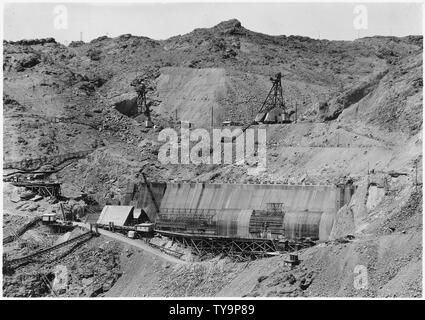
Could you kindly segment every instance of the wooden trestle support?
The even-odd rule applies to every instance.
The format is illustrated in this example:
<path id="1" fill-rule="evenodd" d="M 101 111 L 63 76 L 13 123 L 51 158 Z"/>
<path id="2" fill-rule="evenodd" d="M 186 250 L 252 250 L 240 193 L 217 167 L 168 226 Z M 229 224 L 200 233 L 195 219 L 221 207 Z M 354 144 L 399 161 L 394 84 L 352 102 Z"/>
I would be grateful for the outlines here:
<path id="1" fill-rule="evenodd" d="M 17 187 L 23 187 L 32 191 L 44 197 L 57 197 L 61 195 L 61 185 L 58 183 L 38 182 L 34 182 L 30 181 L 28 182 L 13 182 L 12 184 Z"/>
<path id="2" fill-rule="evenodd" d="M 193 249 L 194 253 L 201 257 L 209 254 L 227 256 L 235 260 L 243 261 L 266 257 L 279 251 L 276 241 L 268 239 L 244 239 L 238 238 L 216 237 L 185 236 L 179 235 L 172 235 L 171 239 Z"/>

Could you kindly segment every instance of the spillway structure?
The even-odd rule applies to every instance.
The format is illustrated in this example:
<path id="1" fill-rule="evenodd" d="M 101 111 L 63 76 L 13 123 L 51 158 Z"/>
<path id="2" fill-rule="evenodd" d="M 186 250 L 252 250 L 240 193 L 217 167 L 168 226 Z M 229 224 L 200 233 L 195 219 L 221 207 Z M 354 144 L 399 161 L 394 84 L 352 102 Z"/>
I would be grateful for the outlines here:
<path id="1" fill-rule="evenodd" d="M 329 239 L 337 211 L 351 199 L 354 189 L 353 185 L 293 185 L 271 184 L 234 184 L 212 183 L 130 183 L 124 196 L 123 204 L 135 206 L 144 210 L 149 219 L 155 222 L 155 231 L 191 246 L 200 254 L 208 252 L 227 253 L 230 249 L 255 254 L 274 251 L 280 251 L 277 245 L 287 247 L 289 243 L 300 243 L 305 240 L 312 241 L 325 241 Z"/>

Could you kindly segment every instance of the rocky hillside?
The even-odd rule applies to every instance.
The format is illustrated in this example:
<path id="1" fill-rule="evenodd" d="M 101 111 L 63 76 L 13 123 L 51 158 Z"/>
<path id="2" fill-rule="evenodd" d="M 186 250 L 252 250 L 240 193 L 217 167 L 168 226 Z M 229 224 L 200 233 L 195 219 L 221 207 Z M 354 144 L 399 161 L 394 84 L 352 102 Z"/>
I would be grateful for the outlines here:
<path id="1" fill-rule="evenodd" d="M 337 41 L 319 40 L 298 36 L 271 36 L 247 30 L 236 20 L 228 20 L 208 29 L 196 29 L 190 33 L 159 41 L 127 34 L 116 38 L 100 37 L 88 43 L 72 42 L 68 47 L 58 43 L 53 39 L 38 39 L 4 43 L 4 161 L 11 161 L 83 150 L 93 150 L 92 158 L 63 173 L 64 177 L 75 180 L 75 170 L 83 176 L 87 175 L 91 165 L 100 166 L 97 160 L 115 161 L 111 154 L 118 154 L 117 169 L 89 176 L 93 183 L 128 178 L 147 165 L 153 167 L 145 170 L 154 178 L 209 179 L 212 167 L 163 167 L 155 161 L 157 132 L 147 129 L 142 125 L 144 116 L 136 111 L 136 93 L 130 83 L 136 78 L 143 78 L 148 88 L 148 103 L 153 111 L 153 122 L 161 127 L 174 126 L 177 120 L 188 120 L 199 126 L 220 125 L 223 120 L 234 120 L 241 123 L 250 122 L 264 99 L 271 85 L 269 77 L 282 71 L 284 98 L 288 107 L 297 110 L 299 124 L 269 129 L 271 142 L 268 157 L 280 167 L 270 179 L 280 176 L 302 176 L 297 159 L 311 158 L 311 150 L 306 153 L 305 147 L 326 146 L 334 147 L 341 138 L 346 145 L 351 141 L 355 146 L 395 147 L 416 144 L 422 128 L 422 36 L 364 38 L 353 41 Z M 332 178 L 353 170 L 339 170 L 348 159 L 343 158 L 339 164 L 313 163 L 314 171 L 320 166 L 328 165 Z M 221 168 L 212 176 L 238 179 L 245 169 L 230 167 L 224 175 Z M 276 147 L 280 144 L 284 147 L 300 147 L 294 159 L 285 148 L 286 157 Z M 388 159 L 394 161 L 394 149 L 381 151 L 388 154 Z M 359 170 L 366 170 L 369 160 L 361 162 Z M 403 166 L 419 154 L 412 154 Z M 349 151 L 358 156 L 365 151 Z M 115 176 L 121 167 L 124 172 L 119 176 Z M 361 128 L 368 135 L 362 135 L 357 128 Z M 340 155 L 339 150 L 330 151 Z M 296 136 L 301 131 L 304 137 Z M 321 173 L 310 172 L 310 176 Z"/>
<path id="2" fill-rule="evenodd" d="M 327 41 L 298 36 L 271 36 L 247 30 L 236 20 L 229 20 L 207 29 L 196 29 L 190 33 L 159 41 L 127 34 L 115 38 L 101 37 L 88 43 L 74 42 L 65 47 L 52 38 L 4 42 L 4 90 L 3 94 L 4 134 L 4 161 L 14 161 L 86 150 L 91 152 L 79 160 L 63 160 L 59 165 L 47 163 L 42 167 L 57 170 L 49 179 L 60 181 L 64 195 L 71 197 L 84 191 L 103 204 L 108 200 L 120 198 L 130 180 L 139 180 L 144 172 L 150 181 L 258 182 L 314 184 L 350 181 L 357 187 L 351 202 L 339 210 L 332 231 L 332 241 L 315 246 L 300 253 L 302 263 L 296 271 L 287 270 L 279 257 L 259 260 L 249 265 L 220 260 L 218 265 L 214 260 L 191 267 L 174 268 L 138 254 L 121 257 L 120 267 L 125 275 L 117 280 L 117 274 L 104 273 L 101 264 L 98 280 L 89 283 L 87 292 L 79 290 L 86 269 L 93 269 L 92 260 L 76 275 L 74 296 L 106 291 L 112 296 L 172 295 L 225 296 L 417 296 L 421 295 L 422 217 L 422 36 L 364 38 L 353 41 Z M 249 176 L 252 165 L 249 161 L 236 165 L 164 165 L 158 162 L 158 131 L 164 127 L 177 127 L 180 120 L 191 121 L 195 127 L 220 127 L 223 120 L 250 123 L 271 87 L 270 77 L 281 71 L 284 100 L 288 108 L 297 109 L 297 121 L 289 124 L 258 125 L 267 130 L 267 165 L 265 171 Z M 146 129 L 143 116 L 136 104 L 137 96 L 131 83 L 136 79 L 143 79 L 148 89 L 147 100 L 155 127 Z M 358 265 L 366 266 L 370 272 L 370 285 L 367 291 L 353 290 L 353 268 Z M 33 295 L 33 291 L 19 288 L 18 282 L 12 279 L 5 285 L 10 295 Z M 35 270 L 27 269 L 32 274 L 22 282 L 40 284 L 41 291 L 45 290 Z M 81 260 L 93 253 L 92 248 L 84 247 L 77 252 Z M 97 285 L 105 279 L 113 279 L 105 290 Z M 112 244 L 108 251 L 113 258 L 119 250 Z M 138 283 L 150 283 L 151 287 L 138 287 Z M 65 262 L 73 267 L 73 257 Z M 345 235 L 356 235 L 348 240 Z"/>

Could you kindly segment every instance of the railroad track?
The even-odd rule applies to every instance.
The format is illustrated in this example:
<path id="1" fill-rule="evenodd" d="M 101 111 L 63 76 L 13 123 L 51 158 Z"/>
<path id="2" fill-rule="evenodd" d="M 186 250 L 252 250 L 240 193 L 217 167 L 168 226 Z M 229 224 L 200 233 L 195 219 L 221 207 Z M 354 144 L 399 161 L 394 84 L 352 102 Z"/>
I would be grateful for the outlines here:
<path id="1" fill-rule="evenodd" d="M 145 241 L 138 240 L 129 238 L 119 232 L 114 232 L 106 230 L 108 226 L 103 226 L 99 225 L 98 232 L 102 235 L 121 242 L 132 246 L 140 249 L 146 252 L 148 252 L 168 261 L 174 263 L 188 263 L 185 261 L 177 258 L 178 253 L 172 250 L 167 249 L 168 253 L 164 252 L 164 250 L 157 249 L 155 246 L 150 243 L 146 243 Z M 85 228 L 89 228 L 90 226 L 84 223 L 74 222 L 74 226 L 75 225 Z M 119 228 L 115 227 L 115 231 L 134 230 L 134 228 L 126 227 Z"/>
<path id="2" fill-rule="evenodd" d="M 14 269 L 22 265 L 30 262 L 36 258 L 50 253 L 54 251 L 67 246 L 68 245 L 73 243 L 86 241 L 92 238 L 94 234 L 90 230 L 80 235 L 69 240 L 45 249 L 40 250 L 36 252 L 26 256 L 4 261 L 4 267 L 7 269 Z"/>
<path id="3" fill-rule="evenodd" d="M 35 218 L 17 230 L 11 235 L 7 236 L 3 238 L 3 244 L 11 243 L 12 242 L 22 235 L 40 221 L 41 221 L 41 217 L 35 217 Z"/>

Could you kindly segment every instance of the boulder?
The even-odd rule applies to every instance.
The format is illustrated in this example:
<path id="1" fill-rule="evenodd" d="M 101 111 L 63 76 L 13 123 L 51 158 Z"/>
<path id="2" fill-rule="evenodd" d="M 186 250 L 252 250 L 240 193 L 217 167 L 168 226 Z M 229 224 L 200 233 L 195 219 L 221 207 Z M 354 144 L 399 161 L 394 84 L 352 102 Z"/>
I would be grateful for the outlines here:
<path id="1" fill-rule="evenodd" d="M 43 197 L 39 195 L 37 195 L 29 200 L 36 202 L 41 200 L 42 198 L 43 200 Z"/>
<path id="2" fill-rule="evenodd" d="M 26 210 L 30 211 L 34 211 L 38 209 L 40 205 L 37 203 L 33 203 L 29 204 L 26 208 Z"/>
<path id="3" fill-rule="evenodd" d="M 26 190 L 20 194 L 21 201 L 22 200 L 29 200 L 34 197 L 35 197 L 36 193 L 32 191 L 28 190 Z"/>

